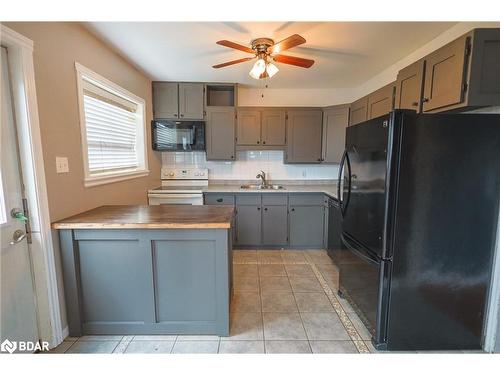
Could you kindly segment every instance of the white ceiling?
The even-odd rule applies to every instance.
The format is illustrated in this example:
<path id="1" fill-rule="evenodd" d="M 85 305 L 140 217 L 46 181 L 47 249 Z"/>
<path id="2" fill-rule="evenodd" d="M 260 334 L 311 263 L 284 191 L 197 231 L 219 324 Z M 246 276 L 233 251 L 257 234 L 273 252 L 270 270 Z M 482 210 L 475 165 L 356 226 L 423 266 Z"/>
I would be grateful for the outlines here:
<path id="1" fill-rule="evenodd" d="M 247 76 L 253 61 L 243 63 L 220 69 L 213 69 L 211 65 L 251 55 L 215 44 L 217 40 L 225 39 L 249 45 L 251 40 L 258 37 L 272 37 L 276 42 L 298 32 L 308 41 L 304 45 L 288 50 L 286 54 L 314 59 L 315 63 L 309 70 L 277 63 L 280 72 L 269 81 L 269 88 L 347 88 L 359 85 L 428 42 L 455 24 L 450 22 L 239 22 L 197 22 L 129 23 L 93 22 L 84 24 L 91 31 L 144 71 L 154 80 L 217 82 L 232 82 L 259 87 L 262 83 Z"/>

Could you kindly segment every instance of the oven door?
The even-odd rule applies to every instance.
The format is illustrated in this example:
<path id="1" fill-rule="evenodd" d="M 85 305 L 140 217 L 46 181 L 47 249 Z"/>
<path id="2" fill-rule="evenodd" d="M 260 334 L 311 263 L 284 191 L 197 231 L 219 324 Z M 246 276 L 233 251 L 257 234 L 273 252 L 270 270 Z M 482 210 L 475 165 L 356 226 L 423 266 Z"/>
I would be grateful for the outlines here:
<path id="1" fill-rule="evenodd" d="M 157 151 L 201 151 L 205 150 L 205 123 L 202 121 L 180 121 L 156 120 L 152 122 L 152 148 Z"/>
<path id="2" fill-rule="evenodd" d="M 149 193 L 148 195 L 149 205 L 203 205 L 203 194 L 173 193 Z"/>

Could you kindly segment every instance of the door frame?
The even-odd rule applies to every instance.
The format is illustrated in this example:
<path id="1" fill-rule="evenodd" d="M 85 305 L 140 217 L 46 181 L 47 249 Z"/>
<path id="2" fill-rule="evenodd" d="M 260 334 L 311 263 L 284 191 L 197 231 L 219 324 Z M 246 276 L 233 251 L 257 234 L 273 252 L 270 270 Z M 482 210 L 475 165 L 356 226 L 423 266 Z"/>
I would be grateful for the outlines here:
<path id="1" fill-rule="evenodd" d="M 32 242 L 29 246 L 32 262 L 38 323 L 39 339 L 48 342 L 50 347 L 54 347 L 60 344 L 64 339 L 61 319 L 61 307 L 59 298 L 55 256 L 49 212 L 48 200 L 45 176 L 35 81 L 33 54 L 34 45 L 33 41 L 10 29 L 4 25 L 0 25 L 0 45 L 7 48 L 8 60 L 11 76 L 14 118 L 17 131 L 22 175 L 28 205 L 31 228 Z"/>

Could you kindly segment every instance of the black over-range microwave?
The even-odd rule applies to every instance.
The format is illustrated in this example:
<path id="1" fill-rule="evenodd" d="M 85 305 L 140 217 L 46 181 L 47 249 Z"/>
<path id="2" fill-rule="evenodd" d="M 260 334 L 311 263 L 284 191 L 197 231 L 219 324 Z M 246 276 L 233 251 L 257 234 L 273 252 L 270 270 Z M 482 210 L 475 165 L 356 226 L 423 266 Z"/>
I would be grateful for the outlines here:
<path id="1" fill-rule="evenodd" d="M 205 121 L 184 121 L 162 120 L 152 120 L 152 149 L 158 151 L 201 151 L 205 150 Z"/>

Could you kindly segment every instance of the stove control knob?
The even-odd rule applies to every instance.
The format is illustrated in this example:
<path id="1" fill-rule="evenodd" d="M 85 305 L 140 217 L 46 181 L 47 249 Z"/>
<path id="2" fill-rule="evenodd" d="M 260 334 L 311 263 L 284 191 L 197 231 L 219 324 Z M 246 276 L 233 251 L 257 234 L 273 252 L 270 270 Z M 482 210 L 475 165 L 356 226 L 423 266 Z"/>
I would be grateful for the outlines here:
<path id="1" fill-rule="evenodd" d="M 174 172 L 170 172 L 168 175 L 168 176 L 173 177 L 174 176 Z"/>

